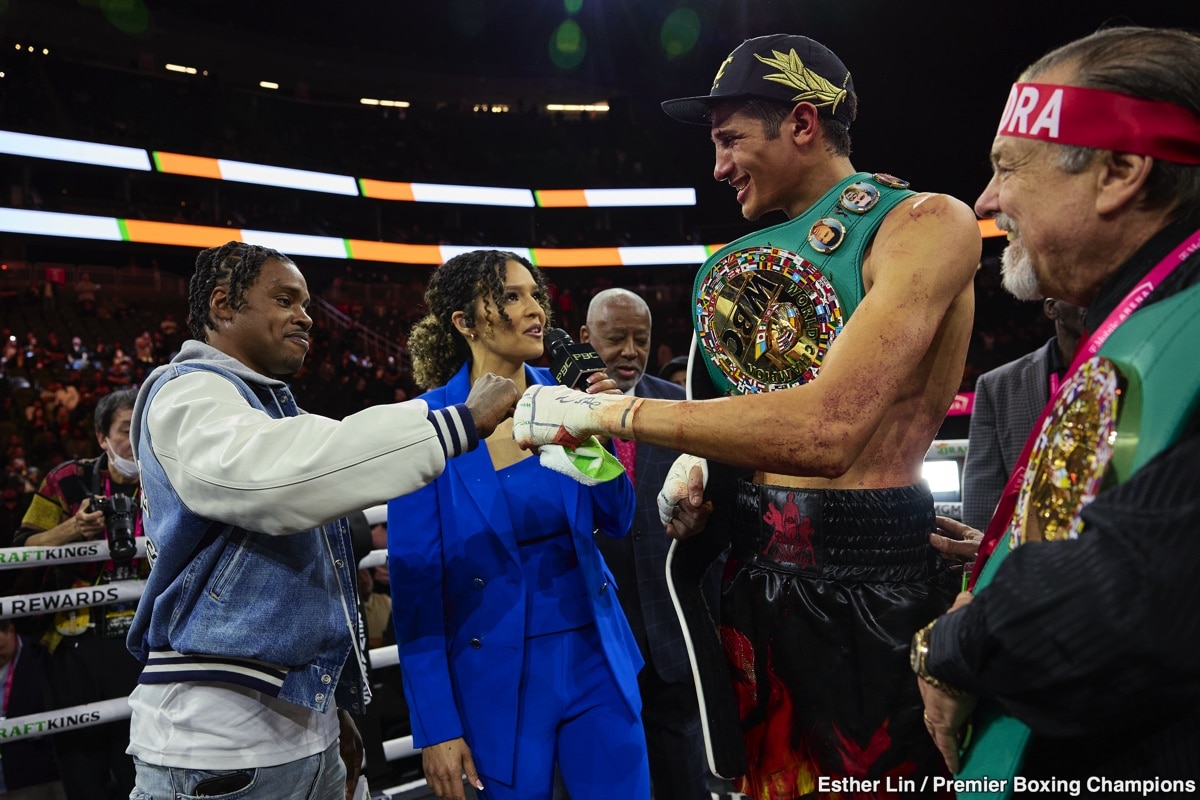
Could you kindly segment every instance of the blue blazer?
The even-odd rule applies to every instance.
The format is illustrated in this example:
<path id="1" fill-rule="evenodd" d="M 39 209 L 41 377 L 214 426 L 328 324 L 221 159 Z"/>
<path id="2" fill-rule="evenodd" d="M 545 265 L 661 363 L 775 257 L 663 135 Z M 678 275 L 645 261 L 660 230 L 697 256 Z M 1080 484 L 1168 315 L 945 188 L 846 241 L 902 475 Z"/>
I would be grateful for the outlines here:
<path id="1" fill-rule="evenodd" d="M 512 781 L 518 717 L 518 691 L 523 670 L 527 592 L 514 530 L 488 450 L 482 445 L 475 450 L 447 461 L 444 473 L 421 490 L 388 502 L 388 544 L 395 631 L 415 746 L 421 747 L 464 736 L 479 770 L 502 781 Z M 610 668 L 632 712 L 640 716 L 641 702 L 636 678 L 643 662 L 617 597 L 615 581 L 595 545 L 594 532 L 623 537 L 630 528 L 635 506 L 633 487 L 626 476 L 590 488 L 556 472 L 542 468 L 540 480 L 528 490 L 565 507 L 596 625 Z M 433 409 L 464 402 L 470 389 L 469 362 L 445 385 L 421 396 Z M 549 370 L 525 367 L 529 383 L 553 384 Z"/>

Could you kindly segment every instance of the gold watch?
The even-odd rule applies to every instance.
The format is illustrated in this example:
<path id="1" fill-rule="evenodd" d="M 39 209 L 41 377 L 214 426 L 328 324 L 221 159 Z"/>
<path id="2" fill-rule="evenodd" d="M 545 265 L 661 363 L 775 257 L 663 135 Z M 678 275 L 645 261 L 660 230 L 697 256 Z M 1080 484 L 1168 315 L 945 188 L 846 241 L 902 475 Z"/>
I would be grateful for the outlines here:
<path id="1" fill-rule="evenodd" d="M 927 661 L 929 650 L 929 640 L 931 631 L 937 620 L 934 620 L 916 632 L 911 640 L 910 651 L 910 666 L 916 675 L 931 686 L 948 695 L 955 697 L 967 696 L 967 692 L 949 685 L 930 674 L 927 668 Z"/>

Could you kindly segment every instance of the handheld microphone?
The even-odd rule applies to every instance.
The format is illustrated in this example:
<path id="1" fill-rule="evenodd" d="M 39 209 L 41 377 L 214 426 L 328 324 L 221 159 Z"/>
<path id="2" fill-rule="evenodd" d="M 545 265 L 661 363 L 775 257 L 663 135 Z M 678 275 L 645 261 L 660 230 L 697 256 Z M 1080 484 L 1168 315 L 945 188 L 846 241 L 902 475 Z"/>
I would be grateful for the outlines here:
<path id="1" fill-rule="evenodd" d="M 551 371 L 559 385 L 582 390 L 588 386 L 587 376 L 593 373 L 606 371 L 606 365 L 595 349 L 588 343 L 576 344 L 567 332 L 559 328 L 551 328 L 544 333 L 544 343 L 551 359 Z"/>

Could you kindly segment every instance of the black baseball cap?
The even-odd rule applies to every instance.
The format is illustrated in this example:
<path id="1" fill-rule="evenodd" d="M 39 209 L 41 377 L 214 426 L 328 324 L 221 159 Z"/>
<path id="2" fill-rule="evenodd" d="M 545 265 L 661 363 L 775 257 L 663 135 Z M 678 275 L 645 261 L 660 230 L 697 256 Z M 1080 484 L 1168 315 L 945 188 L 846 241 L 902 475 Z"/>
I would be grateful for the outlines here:
<path id="1" fill-rule="evenodd" d="M 754 97 L 793 103 L 811 101 L 822 115 L 838 120 L 849 126 L 854 116 L 848 99 L 854 92 L 850 73 L 838 56 L 821 44 L 807 37 L 798 35 L 777 34 L 748 39 L 732 51 L 719 68 L 708 95 L 662 101 L 661 106 L 668 115 L 681 122 L 704 125 L 710 125 L 710 107 L 716 101 Z"/>

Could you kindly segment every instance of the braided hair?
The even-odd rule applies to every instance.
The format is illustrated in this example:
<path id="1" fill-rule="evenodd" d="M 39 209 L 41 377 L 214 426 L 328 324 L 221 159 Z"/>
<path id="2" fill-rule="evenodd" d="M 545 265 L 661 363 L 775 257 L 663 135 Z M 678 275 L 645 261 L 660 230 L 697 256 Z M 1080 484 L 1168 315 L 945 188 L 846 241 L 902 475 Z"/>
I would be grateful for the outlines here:
<path id="1" fill-rule="evenodd" d="M 470 358 L 470 350 L 464 338 L 455 328 L 452 318 L 455 311 L 463 311 L 467 327 L 476 327 L 475 308 L 477 299 L 490 297 L 503 321 L 510 321 L 504 309 L 504 289 L 508 261 L 514 261 L 527 268 L 541 292 L 541 304 L 549 324 L 551 313 L 543 273 L 526 259 L 514 253 L 494 250 L 477 250 L 455 256 L 436 269 L 430 279 L 424 301 L 429 312 L 413 328 L 410 334 L 409 345 L 414 380 L 421 388 L 430 389 L 444 385 Z"/>
<path id="2" fill-rule="evenodd" d="M 187 323 L 193 338 L 207 342 L 207 329 L 217 330 L 210 316 L 209 304 L 214 288 L 223 285 L 228 286 L 230 307 L 236 311 L 245 304 L 245 292 L 257 278 L 265 262 L 272 259 L 295 265 L 292 260 L 276 250 L 261 246 L 232 241 L 221 246 L 205 249 L 199 253 L 189 287 L 189 312 Z"/>

